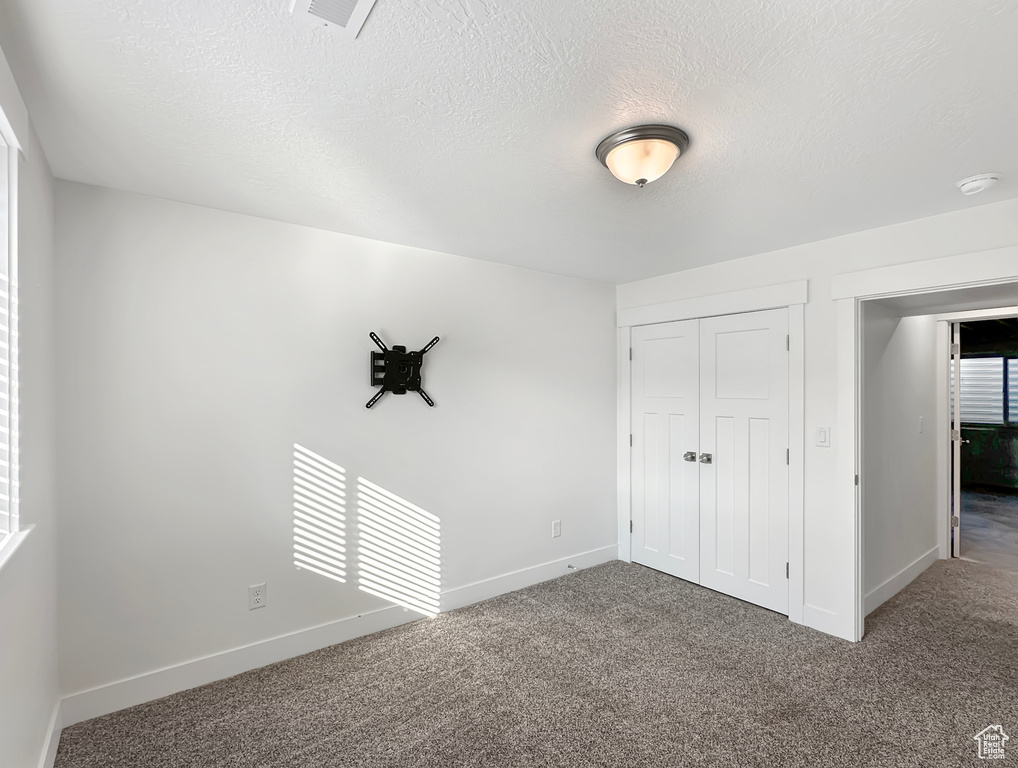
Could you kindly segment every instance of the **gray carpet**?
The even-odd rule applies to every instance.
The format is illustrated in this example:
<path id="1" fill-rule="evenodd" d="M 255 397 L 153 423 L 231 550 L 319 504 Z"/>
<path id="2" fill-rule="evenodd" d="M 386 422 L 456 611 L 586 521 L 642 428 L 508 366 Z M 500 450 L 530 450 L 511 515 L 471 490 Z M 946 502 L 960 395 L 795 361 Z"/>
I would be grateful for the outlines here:
<path id="1" fill-rule="evenodd" d="M 1018 763 L 1018 575 L 967 562 L 941 561 L 868 618 L 866 640 L 854 645 L 790 623 L 783 617 L 636 565 L 610 563 L 443 615 L 353 641 L 68 728 L 61 734 L 57 768 L 180 768 L 374 766 L 440 767 L 467 766 L 950 766 L 981 765 L 972 736 L 990 724 L 1000 724 L 1013 737 L 1008 758 Z"/>

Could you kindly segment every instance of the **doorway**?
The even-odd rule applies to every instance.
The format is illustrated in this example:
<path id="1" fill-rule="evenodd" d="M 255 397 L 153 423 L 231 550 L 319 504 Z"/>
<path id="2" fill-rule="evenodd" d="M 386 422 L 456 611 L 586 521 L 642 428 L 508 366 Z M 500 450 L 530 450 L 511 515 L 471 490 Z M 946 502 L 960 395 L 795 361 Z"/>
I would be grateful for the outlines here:
<path id="1" fill-rule="evenodd" d="M 1018 572 L 1018 317 L 998 317 L 957 321 L 952 324 L 952 436 L 954 440 L 952 455 L 952 556 Z M 960 374 L 960 387 L 956 385 L 955 370 Z"/>
<path id="2" fill-rule="evenodd" d="M 789 360 L 788 309 L 780 309 L 634 327 L 632 333 L 631 395 L 632 463 L 632 560 L 690 581 L 788 615 L 789 389 Z"/>
<path id="3" fill-rule="evenodd" d="M 859 301 L 860 396 L 859 443 L 862 558 L 860 628 L 864 617 L 910 583 L 937 559 L 957 556 L 964 543 L 965 523 L 961 503 L 972 496 L 962 492 L 961 479 L 974 449 L 986 454 L 986 439 L 973 446 L 973 429 L 988 431 L 988 427 L 970 423 L 979 419 L 995 421 L 1004 429 L 1007 365 L 1003 351 L 993 365 L 975 359 L 989 357 L 985 348 L 966 352 L 960 341 L 961 324 L 1016 316 L 1018 284 L 1010 283 L 979 288 L 955 289 Z M 960 371 L 966 383 L 960 388 L 952 384 L 954 370 Z M 963 424 L 954 422 L 955 415 L 968 413 Z M 968 391 L 964 406 L 959 400 L 962 391 Z M 977 527 L 968 533 L 978 535 Z"/>

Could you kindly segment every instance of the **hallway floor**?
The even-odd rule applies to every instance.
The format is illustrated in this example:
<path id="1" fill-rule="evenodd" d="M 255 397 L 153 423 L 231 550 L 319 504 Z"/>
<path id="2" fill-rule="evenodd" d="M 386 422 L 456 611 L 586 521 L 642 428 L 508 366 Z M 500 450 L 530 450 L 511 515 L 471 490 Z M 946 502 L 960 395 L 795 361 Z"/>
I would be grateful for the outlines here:
<path id="1" fill-rule="evenodd" d="M 971 490 L 962 492 L 961 537 L 961 558 L 1013 571 L 1018 572 L 1018 494 L 997 493 Z"/>

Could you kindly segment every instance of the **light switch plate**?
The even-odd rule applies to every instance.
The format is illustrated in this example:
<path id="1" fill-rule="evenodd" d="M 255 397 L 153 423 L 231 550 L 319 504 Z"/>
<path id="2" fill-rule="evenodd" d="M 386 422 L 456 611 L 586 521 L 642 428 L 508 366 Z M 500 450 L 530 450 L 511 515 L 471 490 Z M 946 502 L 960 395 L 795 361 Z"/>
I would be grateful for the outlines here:
<path id="1" fill-rule="evenodd" d="M 816 428 L 816 446 L 819 447 L 830 448 L 830 440 L 831 428 L 828 426 L 822 426 Z"/>

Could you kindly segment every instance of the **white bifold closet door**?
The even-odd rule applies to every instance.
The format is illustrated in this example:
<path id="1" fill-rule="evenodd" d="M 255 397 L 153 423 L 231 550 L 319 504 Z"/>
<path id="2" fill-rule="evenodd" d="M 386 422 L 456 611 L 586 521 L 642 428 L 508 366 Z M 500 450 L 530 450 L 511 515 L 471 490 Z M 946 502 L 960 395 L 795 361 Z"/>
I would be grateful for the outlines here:
<path id="1" fill-rule="evenodd" d="M 782 613 L 787 613 L 788 406 L 787 311 L 782 309 L 633 328 L 632 402 L 633 448 L 632 458 L 633 520 L 632 560 Z"/>

